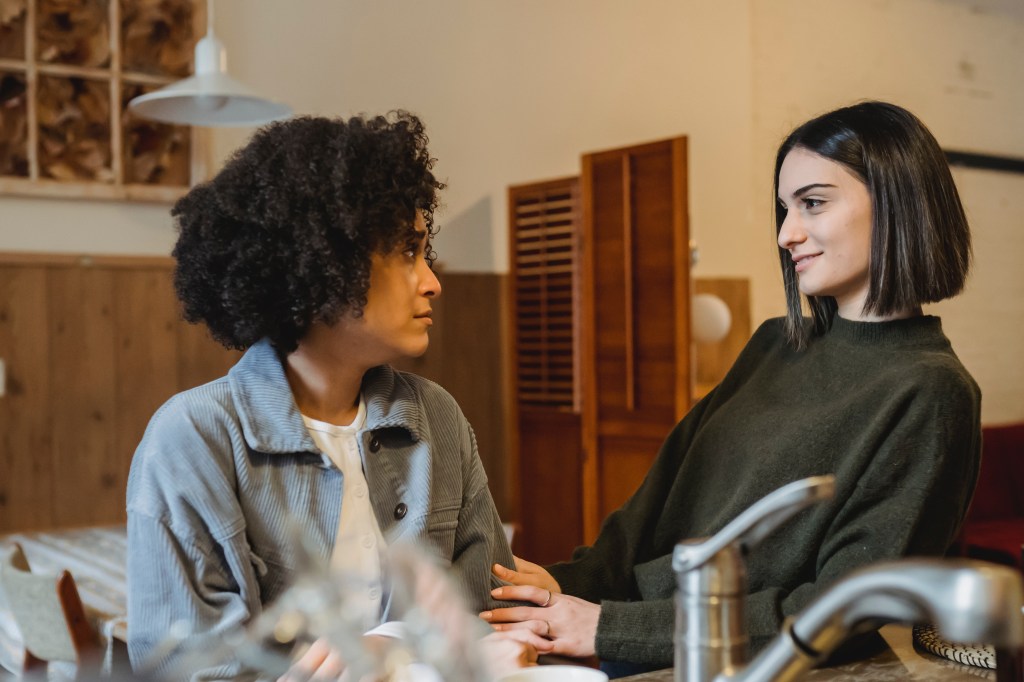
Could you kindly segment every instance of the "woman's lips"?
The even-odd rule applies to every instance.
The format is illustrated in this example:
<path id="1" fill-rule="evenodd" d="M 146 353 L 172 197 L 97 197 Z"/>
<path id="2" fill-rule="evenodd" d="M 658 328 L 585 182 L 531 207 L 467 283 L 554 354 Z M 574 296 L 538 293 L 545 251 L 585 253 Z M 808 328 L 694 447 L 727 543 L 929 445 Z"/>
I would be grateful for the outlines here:
<path id="1" fill-rule="evenodd" d="M 800 273 L 807 269 L 811 264 L 820 254 L 810 254 L 812 255 L 799 256 L 793 258 L 795 265 L 795 272 Z"/>

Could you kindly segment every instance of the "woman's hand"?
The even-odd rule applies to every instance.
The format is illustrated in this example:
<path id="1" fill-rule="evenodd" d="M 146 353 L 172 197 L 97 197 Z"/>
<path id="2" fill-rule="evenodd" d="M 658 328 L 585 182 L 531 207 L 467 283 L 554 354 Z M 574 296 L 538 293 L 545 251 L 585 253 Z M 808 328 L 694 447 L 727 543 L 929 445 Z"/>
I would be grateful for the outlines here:
<path id="1" fill-rule="evenodd" d="M 351 678 L 346 673 L 346 663 L 337 651 L 330 646 L 325 639 L 321 638 L 313 642 L 305 652 L 296 660 L 285 674 L 279 677 L 277 682 L 303 682 L 310 680 L 321 682 L 336 680 L 346 682 Z M 380 651 L 389 646 L 391 638 L 374 635 L 365 635 L 362 639 L 364 646 L 371 650 Z"/>
<path id="2" fill-rule="evenodd" d="M 495 588 L 491 593 L 495 599 L 532 602 L 538 606 L 520 606 L 496 609 L 481 613 L 480 617 L 491 624 L 496 631 L 510 633 L 523 630 L 551 641 L 551 649 L 541 653 L 553 653 L 573 657 L 587 657 L 595 655 L 595 642 L 597 625 L 600 614 L 600 606 L 575 597 L 531 585 Z"/>
<path id="3" fill-rule="evenodd" d="M 346 665 L 339 653 L 335 650 L 323 639 L 317 639 L 309 647 L 292 665 L 286 674 L 278 678 L 278 682 L 303 682 L 314 678 L 318 680 L 338 680 L 344 672 Z"/>
<path id="4" fill-rule="evenodd" d="M 514 556 L 515 570 L 510 570 L 499 564 L 494 564 L 492 571 L 499 579 L 517 585 L 530 585 L 557 593 L 561 592 L 559 584 L 543 567 Z"/>
<path id="5" fill-rule="evenodd" d="M 491 676 L 497 678 L 521 668 L 536 665 L 539 651 L 546 653 L 552 649 L 552 643 L 522 628 L 522 630 L 499 632 L 494 632 L 480 640 L 481 649 Z"/>

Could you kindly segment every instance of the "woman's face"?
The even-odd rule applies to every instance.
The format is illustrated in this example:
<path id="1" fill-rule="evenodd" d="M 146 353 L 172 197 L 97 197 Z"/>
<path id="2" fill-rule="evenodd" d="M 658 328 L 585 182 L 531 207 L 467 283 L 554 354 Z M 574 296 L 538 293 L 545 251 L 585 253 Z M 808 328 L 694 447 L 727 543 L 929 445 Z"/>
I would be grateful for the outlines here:
<path id="1" fill-rule="evenodd" d="M 872 223 L 872 205 L 867 186 L 843 166 L 798 146 L 787 154 L 780 169 L 778 200 L 786 210 L 786 216 L 778 235 L 778 245 L 790 253 L 795 265 L 800 291 L 807 296 L 833 296 L 837 302 L 839 315 L 849 320 L 867 320 L 863 310 L 869 287 L 869 270 Z"/>
<path id="2" fill-rule="evenodd" d="M 441 294 L 441 285 L 425 258 L 425 251 L 429 237 L 424 219 L 418 214 L 415 223 L 415 234 L 388 254 L 371 254 L 370 281 L 365 304 L 360 315 L 348 312 L 328 329 L 333 339 L 329 342 L 341 349 L 346 360 L 367 367 L 422 355 L 426 350 L 429 342 L 428 333 L 432 323 L 432 302 Z"/>

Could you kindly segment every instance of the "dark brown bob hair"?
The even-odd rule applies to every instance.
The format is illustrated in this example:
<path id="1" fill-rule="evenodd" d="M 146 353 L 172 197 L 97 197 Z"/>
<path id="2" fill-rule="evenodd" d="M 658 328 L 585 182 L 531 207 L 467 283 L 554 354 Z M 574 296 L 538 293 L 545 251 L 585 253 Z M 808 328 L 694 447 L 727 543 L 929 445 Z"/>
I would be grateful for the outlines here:
<path id="1" fill-rule="evenodd" d="M 872 227 L 869 272 L 870 282 L 863 312 L 881 316 L 888 315 L 952 297 L 962 291 L 971 262 L 971 239 L 968 223 L 945 156 L 935 138 L 918 118 L 900 106 L 878 101 L 867 101 L 826 113 L 799 126 L 786 139 L 777 151 L 774 179 L 776 235 L 780 231 L 788 210 L 777 201 L 781 165 L 790 151 L 800 147 L 844 166 L 866 185 L 872 201 Z M 786 335 L 796 349 L 804 347 L 811 336 L 823 333 L 830 327 L 838 306 L 832 297 L 807 296 L 812 319 L 808 327 L 802 315 L 801 296 L 794 264 L 788 251 L 780 247 L 779 252 L 787 302 Z"/>

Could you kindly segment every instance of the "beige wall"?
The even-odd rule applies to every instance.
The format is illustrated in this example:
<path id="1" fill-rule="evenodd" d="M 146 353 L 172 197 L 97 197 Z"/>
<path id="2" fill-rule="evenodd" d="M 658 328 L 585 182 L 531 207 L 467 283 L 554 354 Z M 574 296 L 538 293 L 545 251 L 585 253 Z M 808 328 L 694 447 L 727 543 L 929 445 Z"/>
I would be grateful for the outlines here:
<path id="1" fill-rule="evenodd" d="M 440 175 L 449 182 L 437 248 L 450 271 L 490 272 L 506 270 L 505 189 L 510 184 L 576 173 L 580 153 L 680 134 L 690 135 L 691 229 L 703 252 L 697 276 L 749 276 L 752 280 L 754 323 L 783 310 L 770 219 L 770 177 L 773 148 L 793 124 L 821 111 L 865 97 L 884 97 L 906 105 L 928 122 L 944 146 L 1024 156 L 1024 87 L 1024 14 L 1009 0 L 687 0 L 518 0 L 504 3 L 475 0 L 300 0 L 217 0 L 217 31 L 227 46 L 230 72 L 257 90 L 290 103 L 299 113 L 343 114 L 403 107 L 419 113 L 427 122 Z M 1022 347 L 1021 270 L 1011 265 L 1021 258 L 1021 177 L 971 171 L 958 174 L 978 236 L 977 269 L 968 296 L 942 310 L 957 348 L 986 391 L 986 421 L 1024 419 L 1024 375 L 1012 351 Z M 166 254 L 175 239 L 164 207 L 0 198 L 0 249 Z M 215 162 L 247 138 L 249 129 L 214 132 L 211 155 Z"/>
<path id="2" fill-rule="evenodd" d="M 945 148 L 1024 157 L 1024 5 L 1000 1 L 870 0 L 854 3 L 843 0 L 756 0 L 751 4 L 754 33 L 753 101 L 756 176 L 754 200 L 758 217 L 770 212 L 772 164 L 776 145 L 793 126 L 816 114 L 858 99 L 871 98 L 887 99 L 908 107 L 924 120 Z M 943 316 L 944 327 L 960 357 L 983 388 L 983 421 L 997 423 L 1024 419 L 1024 269 L 1018 265 L 1024 257 L 1024 179 L 1023 175 L 973 170 L 954 171 L 974 234 L 975 266 L 964 295 L 926 311 Z M 762 276 L 755 288 L 755 316 L 769 314 L 770 302 L 779 289 Z"/>

